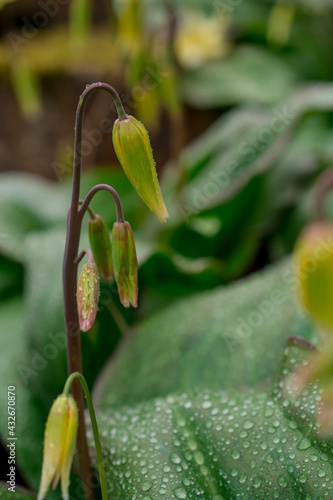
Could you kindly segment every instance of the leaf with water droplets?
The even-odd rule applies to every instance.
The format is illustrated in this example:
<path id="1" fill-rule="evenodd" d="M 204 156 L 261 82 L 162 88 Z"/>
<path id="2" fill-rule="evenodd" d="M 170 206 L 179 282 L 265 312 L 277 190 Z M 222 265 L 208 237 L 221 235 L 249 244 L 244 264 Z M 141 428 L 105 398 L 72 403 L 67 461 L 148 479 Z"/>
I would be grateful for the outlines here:
<path id="1" fill-rule="evenodd" d="M 216 289 L 179 302 L 141 324 L 133 336 L 127 338 L 100 380 L 96 401 L 103 407 L 130 405 L 155 397 L 164 396 L 172 392 L 197 388 L 224 389 L 238 389 L 244 386 L 262 385 L 266 381 L 269 385 L 281 362 L 287 336 L 291 334 L 301 335 L 309 339 L 313 339 L 313 327 L 297 305 L 291 285 L 292 277 L 289 261 L 285 261 L 229 286 Z"/>
<path id="2" fill-rule="evenodd" d="M 148 489 L 151 500 L 164 498 L 213 499 L 255 498 L 263 500 L 270 498 L 318 498 L 318 493 L 329 498 L 333 497 L 333 481 L 332 454 L 329 448 L 324 451 L 318 439 L 310 439 L 306 425 L 299 425 L 293 415 L 292 420 L 281 403 L 281 394 L 275 389 L 271 395 L 268 391 L 249 390 L 242 392 L 213 391 L 206 389 L 142 403 L 133 408 L 126 408 L 118 410 L 104 410 L 99 415 L 98 420 L 102 435 L 102 444 L 106 460 L 107 478 L 110 497 L 122 499 L 129 498 L 144 499 Z M 125 443 L 122 437 L 125 432 L 128 437 Z M 89 440 L 93 444 L 91 430 Z"/>
<path id="3" fill-rule="evenodd" d="M 110 497 L 146 499 L 145 487 L 149 483 L 149 496 L 152 500 L 164 498 L 197 498 L 218 500 L 244 498 L 305 498 L 333 497 L 333 478 L 331 445 L 319 438 L 315 421 L 319 401 L 318 388 L 314 385 L 297 401 L 285 394 L 285 381 L 298 364 L 306 361 L 306 350 L 297 346 L 286 346 L 287 335 L 298 334 L 314 340 L 314 330 L 293 299 L 289 262 L 283 263 L 225 289 L 215 290 L 184 301 L 142 325 L 134 337 L 126 341 L 116 360 L 101 378 L 96 397 L 104 451 L 107 461 L 107 474 Z M 228 347 L 229 332 L 236 333 L 251 327 L 251 334 L 234 338 L 233 348 Z M 274 296 L 276 300 L 275 307 L 268 308 Z M 251 326 L 256 319 L 258 326 Z"/>

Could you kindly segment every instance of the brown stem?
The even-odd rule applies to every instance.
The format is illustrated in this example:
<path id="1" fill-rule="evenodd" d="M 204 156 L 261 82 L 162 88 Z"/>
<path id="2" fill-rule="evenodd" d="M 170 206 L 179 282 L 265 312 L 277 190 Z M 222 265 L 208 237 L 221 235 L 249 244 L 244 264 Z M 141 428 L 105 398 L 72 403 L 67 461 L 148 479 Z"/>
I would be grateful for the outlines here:
<path id="1" fill-rule="evenodd" d="M 299 346 L 309 351 L 318 351 L 317 347 L 307 340 L 297 335 L 290 335 L 287 339 L 287 345 L 292 345 Z"/>
<path id="2" fill-rule="evenodd" d="M 79 218 L 81 223 L 86 210 L 89 210 L 89 205 L 93 197 L 98 191 L 103 190 L 109 192 L 112 196 L 115 202 L 117 214 L 117 222 L 124 222 L 123 212 L 121 202 L 118 194 L 115 189 L 110 186 L 106 184 L 98 184 L 91 189 L 88 193 L 85 198 L 82 202 L 82 205 L 79 211 Z"/>
<path id="3" fill-rule="evenodd" d="M 332 188 L 333 186 L 333 167 L 326 170 L 321 174 L 316 182 L 314 194 L 314 208 L 315 216 L 316 220 L 324 220 L 326 219 L 324 207 L 327 196 Z"/>
<path id="4" fill-rule="evenodd" d="M 125 119 L 126 115 L 117 92 L 110 86 L 104 83 L 95 83 L 86 88 L 80 97 L 76 114 L 75 126 L 73 179 L 72 198 L 67 220 L 67 231 L 63 267 L 63 285 L 67 350 L 68 373 L 78 372 L 82 373 L 81 339 L 76 299 L 77 279 L 77 260 L 82 220 L 82 216 L 79 215 L 79 201 L 82 158 L 81 147 L 84 110 L 87 99 L 95 90 L 103 90 L 108 92 L 112 97 L 116 105 L 117 111 L 120 119 Z M 79 471 L 83 489 L 86 500 L 95 500 L 96 496 L 94 490 L 91 486 L 92 471 L 89 457 L 84 418 L 84 395 L 80 384 L 76 379 L 72 386 L 72 394 L 76 401 L 79 411 L 79 420 L 77 444 Z"/>

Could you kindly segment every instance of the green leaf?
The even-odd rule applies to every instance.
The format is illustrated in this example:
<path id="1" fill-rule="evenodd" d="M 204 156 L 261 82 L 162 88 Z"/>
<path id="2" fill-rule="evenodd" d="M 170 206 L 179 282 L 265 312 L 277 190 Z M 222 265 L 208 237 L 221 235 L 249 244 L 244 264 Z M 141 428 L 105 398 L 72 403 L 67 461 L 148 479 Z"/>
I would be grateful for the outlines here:
<path id="1" fill-rule="evenodd" d="M 185 100 L 193 106 L 201 108 L 210 108 L 244 102 L 275 103 L 284 98 L 292 91 L 297 80 L 296 75 L 285 62 L 266 50 L 253 46 L 247 46 L 243 44 L 239 47 L 228 57 L 221 61 L 201 66 L 196 70 L 184 72 L 181 82 L 182 86 L 181 91 Z"/>
<path id="2" fill-rule="evenodd" d="M 197 389 L 239 389 L 245 386 L 255 386 L 270 382 L 280 364 L 287 336 L 294 333 L 312 339 L 314 329 L 299 310 L 293 296 L 291 271 L 289 261 L 285 261 L 238 283 L 200 294 L 172 305 L 142 324 L 125 340 L 99 382 L 97 402 L 101 408 L 107 409 L 111 406 L 132 405 L 142 401 L 176 392 Z"/>
<path id="3" fill-rule="evenodd" d="M 271 398 L 268 393 L 249 390 L 240 393 L 236 392 L 212 391 L 207 389 L 150 401 L 134 408 L 117 411 L 104 410 L 98 417 L 106 463 L 109 495 L 115 498 L 160 499 L 161 497 L 182 499 L 191 498 L 201 498 L 219 500 L 230 498 L 255 498 L 263 500 L 270 498 L 294 498 L 311 499 L 333 495 L 333 473 L 331 453 L 324 453 L 316 441 L 310 441 L 295 421 L 287 418 L 277 397 Z"/>

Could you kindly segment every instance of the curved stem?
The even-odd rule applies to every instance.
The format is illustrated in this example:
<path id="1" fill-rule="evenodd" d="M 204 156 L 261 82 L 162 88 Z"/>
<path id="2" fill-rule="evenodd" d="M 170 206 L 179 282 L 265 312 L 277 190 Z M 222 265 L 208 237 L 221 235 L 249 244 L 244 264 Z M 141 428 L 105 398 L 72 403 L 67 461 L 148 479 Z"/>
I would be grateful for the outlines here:
<path id="1" fill-rule="evenodd" d="M 92 251 L 88 248 L 84 248 L 80 253 L 75 260 L 75 263 L 78 265 L 85 255 L 87 255 L 89 264 L 93 264 L 94 263 L 94 259 Z"/>
<path id="2" fill-rule="evenodd" d="M 96 214 L 95 214 L 89 204 L 87 207 L 87 210 L 92 220 L 93 219 L 96 217 Z M 79 205 L 80 207 L 83 203 L 83 201 L 81 198 L 79 201 Z"/>
<path id="3" fill-rule="evenodd" d="M 115 103 L 120 121 L 127 118 L 117 92 L 111 86 L 104 83 L 94 83 L 86 88 L 80 97 L 76 113 L 75 126 L 73 180 L 72 197 L 67 219 L 67 231 L 63 265 L 63 286 L 67 351 L 68 373 L 78 372 L 82 373 L 82 366 L 81 343 L 79 321 L 76 299 L 77 277 L 77 259 L 79 245 L 83 211 L 79 217 L 79 202 L 82 156 L 81 144 L 82 140 L 83 122 L 84 111 L 87 100 L 94 91 L 103 90 L 111 95 Z M 88 482 L 91 472 L 90 462 L 85 429 L 85 425 L 83 412 L 84 408 L 84 401 L 82 389 L 78 381 L 74 380 L 72 387 L 72 392 L 77 404 L 79 412 L 78 441 L 78 452 L 79 472 L 86 500 L 95 500 L 95 495 Z"/>
<path id="4" fill-rule="evenodd" d="M 287 345 L 292 345 L 299 346 L 309 351 L 318 351 L 317 347 L 315 346 L 310 342 L 304 338 L 297 335 L 289 335 L 287 339 Z"/>
<path id="5" fill-rule="evenodd" d="M 123 213 L 121 202 L 118 194 L 115 189 L 110 186 L 106 184 L 98 184 L 91 189 L 86 196 L 82 203 L 82 205 L 78 213 L 80 222 L 81 222 L 85 213 L 89 206 L 89 204 L 96 193 L 101 190 L 105 190 L 109 192 L 112 196 L 115 202 L 117 214 L 117 222 L 124 222 L 124 218 Z"/>
<path id="6" fill-rule="evenodd" d="M 94 436 L 97 458 L 99 473 L 101 490 L 102 494 L 102 500 L 108 500 L 107 491 L 106 478 L 103 457 L 97 422 L 91 398 L 89 389 L 85 379 L 81 373 L 75 372 L 70 375 L 67 380 L 64 387 L 63 394 L 68 396 L 72 382 L 77 378 L 80 382 L 82 387 L 86 398 L 87 404 L 89 410 L 92 427 Z"/>

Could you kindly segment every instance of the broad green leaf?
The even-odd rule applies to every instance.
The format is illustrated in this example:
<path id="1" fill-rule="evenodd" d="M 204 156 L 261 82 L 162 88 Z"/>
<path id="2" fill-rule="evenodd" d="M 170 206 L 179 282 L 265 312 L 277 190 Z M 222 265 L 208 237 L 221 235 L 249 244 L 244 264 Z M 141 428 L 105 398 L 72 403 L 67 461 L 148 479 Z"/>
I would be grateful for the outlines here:
<path id="1" fill-rule="evenodd" d="M 25 238 L 29 233 L 42 231 L 51 225 L 62 225 L 65 231 L 67 207 L 67 193 L 63 190 L 59 190 L 59 187 L 48 182 L 40 180 L 33 176 L 20 173 L 21 174 L 4 174 L 1 176 L 0 191 L 0 251 L 5 255 L 13 259 L 24 261 L 25 251 Z"/>
<path id="2" fill-rule="evenodd" d="M 241 393 L 237 392 L 212 391 L 207 389 L 156 399 L 139 405 L 134 408 L 126 408 L 117 411 L 105 410 L 98 415 L 106 465 L 109 496 L 116 499 L 130 498 L 156 500 L 164 497 L 177 499 L 198 498 L 219 500 L 235 498 L 265 500 L 269 498 L 308 499 L 331 497 L 333 493 L 333 477 L 332 456 L 329 448 L 326 454 L 320 447 L 317 440 L 310 441 L 305 433 L 294 419 L 288 419 L 277 397 L 273 398 L 266 392 L 247 390 Z"/>
<path id="3" fill-rule="evenodd" d="M 275 103 L 284 98 L 292 91 L 297 81 L 297 77 L 290 67 L 281 59 L 274 57 L 272 53 L 254 46 L 243 45 L 234 50 L 230 56 L 219 62 L 208 64 L 195 70 L 184 72 L 182 79 L 182 94 L 184 99 L 192 105 L 203 109 L 244 102 Z"/>
<path id="4" fill-rule="evenodd" d="M 280 365 L 286 339 L 290 333 L 312 338 L 313 328 L 300 311 L 294 299 L 292 287 L 292 276 L 289 261 L 285 261 L 240 282 L 200 294 L 172 305 L 139 326 L 122 343 L 121 347 L 99 381 L 96 400 L 101 408 L 107 409 L 111 406 L 132 405 L 142 401 L 180 391 L 199 389 L 239 389 L 245 386 L 255 386 L 269 383 Z"/>

